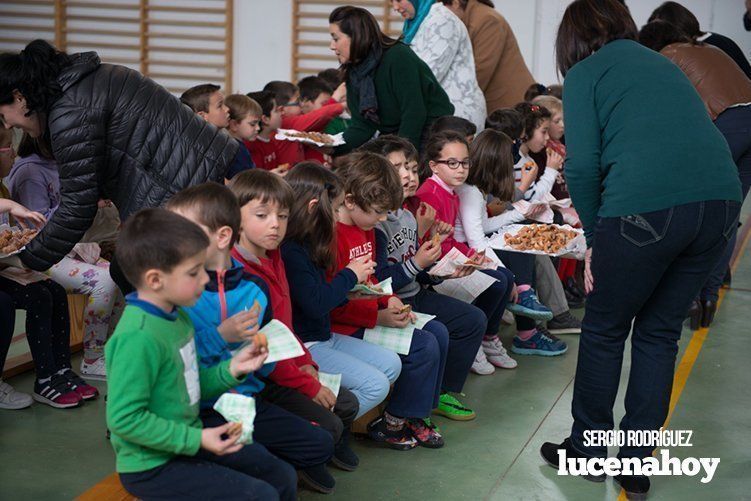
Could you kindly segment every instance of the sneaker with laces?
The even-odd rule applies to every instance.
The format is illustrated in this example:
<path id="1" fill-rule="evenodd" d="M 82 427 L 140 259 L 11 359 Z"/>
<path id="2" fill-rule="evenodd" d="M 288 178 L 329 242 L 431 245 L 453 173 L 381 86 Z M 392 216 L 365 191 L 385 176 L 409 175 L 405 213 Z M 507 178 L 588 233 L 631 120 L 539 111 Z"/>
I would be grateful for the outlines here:
<path id="1" fill-rule="evenodd" d="M 0 379 L 0 409 L 16 410 L 28 407 L 32 404 L 33 400 L 31 396 L 25 393 L 16 391 L 12 386 Z"/>
<path id="2" fill-rule="evenodd" d="M 533 319 L 539 321 L 547 321 L 553 319 L 553 314 L 549 308 L 540 303 L 534 290 L 531 288 L 519 293 L 517 303 L 508 303 L 506 309 L 517 315 Z"/>
<path id="3" fill-rule="evenodd" d="M 551 320 L 547 322 L 547 329 L 550 333 L 557 334 L 581 334 L 581 321 L 575 317 L 568 311 L 567 311 L 556 316 Z"/>
<path id="4" fill-rule="evenodd" d="M 391 426 L 387 425 L 386 417 L 383 415 L 376 418 L 367 425 L 367 429 L 369 437 L 377 442 L 385 443 L 391 448 L 403 451 L 414 449 L 418 443 L 402 419 L 401 427 Z"/>
<path id="5" fill-rule="evenodd" d="M 476 374 L 481 375 L 490 375 L 495 372 L 495 368 L 489 363 L 481 345 L 474 360 L 470 370 Z"/>
<path id="6" fill-rule="evenodd" d="M 551 334 L 543 334 L 539 327 L 532 336 L 526 340 L 522 340 L 516 335 L 513 340 L 512 351 L 517 354 L 524 355 L 557 356 L 567 352 L 567 344 Z"/>
<path id="7" fill-rule="evenodd" d="M 84 358 L 82 361 L 80 371 L 82 377 L 86 379 L 106 381 L 106 367 L 104 358 L 103 356 L 88 364 Z"/>
<path id="8" fill-rule="evenodd" d="M 423 419 L 417 418 L 410 418 L 406 420 L 406 427 L 420 446 L 435 449 L 440 448 L 444 446 L 444 441 L 441 435 L 437 432 L 435 428 L 428 426 Z"/>
<path id="9" fill-rule="evenodd" d="M 433 410 L 433 414 L 441 415 L 455 421 L 468 421 L 476 418 L 476 413 L 471 409 L 465 406 L 455 397 L 448 393 L 441 393 L 439 400 L 439 406 Z"/>
<path id="10" fill-rule="evenodd" d="M 69 381 L 71 389 L 81 396 L 82 400 L 89 400 L 97 398 L 99 394 L 97 388 L 88 384 L 84 379 L 70 369 L 68 369 L 63 372 L 63 376 Z"/>
<path id="11" fill-rule="evenodd" d="M 76 407 L 82 404 L 83 399 L 77 392 L 73 390 L 67 378 L 63 375 L 56 374 L 42 384 L 37 380 L 34 385 L 34 391 L 32 398 L 37 401 L 55 408 L 67 408 Z"/>
<path id="12" fill-rule="evenodd" d="M 484 338 L 481 345 L 481 348 L 484 352 L 489 362 L 496 367 L 507 369 L 513 369 L 517 367 L 517 362 L 509 356 L 506 350 L 498 336 L 494 336 L 491 338 Z"/>

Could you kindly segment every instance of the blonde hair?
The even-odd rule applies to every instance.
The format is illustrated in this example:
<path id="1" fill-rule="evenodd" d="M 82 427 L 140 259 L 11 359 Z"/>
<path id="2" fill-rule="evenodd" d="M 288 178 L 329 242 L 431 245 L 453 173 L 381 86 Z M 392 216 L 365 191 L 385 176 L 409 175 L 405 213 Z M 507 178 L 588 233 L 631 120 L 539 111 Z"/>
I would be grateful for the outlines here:
<path id="1" fill-rule="evenodd" d="M 562 101 L 555 96 L 547 95 L 540 95 L 536 97 L 530 102 L 536 105 L 541 106 L 548 109 L 552 114 L 557 113 L 563 113 L 563 108 Z"/>
<path id="2" fill-rule="evenodd" d="M 260 117 L 263 115 L 263 111 L 260 105 L 254 100 L 246 95 L 238 94 L 233 94 L 226 97 L 223 103 L 229 108 L 230 120 L 241 121 L 249 115 Z"/>

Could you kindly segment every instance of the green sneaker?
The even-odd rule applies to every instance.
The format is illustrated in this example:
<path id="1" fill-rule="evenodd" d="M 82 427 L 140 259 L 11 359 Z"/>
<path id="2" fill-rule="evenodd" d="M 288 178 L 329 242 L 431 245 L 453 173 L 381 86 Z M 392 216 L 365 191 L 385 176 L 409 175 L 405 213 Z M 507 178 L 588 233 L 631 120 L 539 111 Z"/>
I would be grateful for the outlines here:
<path id="1" fill-rule="evenodd" d="M 476 418 L 476 414 L 473 410 L 466 407 L 457 399 L 448 393 L 440 394 L 439 407 L 432 412 L 435 414 L 441 415 L 453 420 L 460 421 L 468 421 Z"/>

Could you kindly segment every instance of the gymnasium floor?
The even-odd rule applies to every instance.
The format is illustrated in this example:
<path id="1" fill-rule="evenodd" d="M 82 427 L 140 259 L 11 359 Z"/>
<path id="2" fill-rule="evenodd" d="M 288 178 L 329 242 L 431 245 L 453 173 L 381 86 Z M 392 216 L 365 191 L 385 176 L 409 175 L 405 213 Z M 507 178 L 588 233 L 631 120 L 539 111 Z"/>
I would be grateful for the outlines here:
<path id="1" fill-rule="evenodd" d="M 562 439 L 568 433 L 578 337 L 567 335 L 568 354 L 550 359 L 517 356 L 519 367 L 513 371 L 498 371 L 492 377 L 471 375 L 465 388 L 465 402 L 477 411 L 477 420 L 460 424 L 438 417 L 447 445 L 441 450 L 418 449 L 406 452 L 388 450 L 361 439 L 353 444 L 361 459 L 361 467 L 353 474 L 332 469 L 337 480 L 336 492 L 327 499 L 363 499 L 448 500 L 463 499 L 618 500 L 620 491 L 610 479 L 603 484 L 594 484 L 575 477 L 558 477 L 555 471 L 542 463 L 537 450 L 543 441 Z M 680 346 L 670 421 L 670 428 L 694 430 L 692 448 L 671 448 L 671 455 L 681 457 L 721 457 L 713 482 L 701 484 L 698 477 L 652 477 L 651 500 L 750 499 L 751 455 L 747 454 L 751 443 L 751 395 L 748 366 L 751 355 L 749 316 L 751 309 L 751 250 L 739 244 L 732 289 L 724 290 L 721 306 L 712 328 L 691 333 L 686 327 Z M 114 456 L 105 436 L 104 403 L 102 399 L 71 411 L 59 411 L 39 404 L 21 411 L 0 411 L 0 500 L 46 500 L 75 498 L 114 471 Z M 32 391 L 32 376 L 27 374 L 8 381 L 23 391 Z M 741 220 L 745 222 L 742 232 L 751 226 L 751 205 L 747 203 Z M 624 378 L 616 409 L 616 424 L 623 413 Z M 512 332 L 507 328 L 501 333 L 505 345 L 510 346 Z M 324 498 L 303 490 L 301 499 Z M 624 361 L 624 373 L 629 368 L 628 353 Z"/>

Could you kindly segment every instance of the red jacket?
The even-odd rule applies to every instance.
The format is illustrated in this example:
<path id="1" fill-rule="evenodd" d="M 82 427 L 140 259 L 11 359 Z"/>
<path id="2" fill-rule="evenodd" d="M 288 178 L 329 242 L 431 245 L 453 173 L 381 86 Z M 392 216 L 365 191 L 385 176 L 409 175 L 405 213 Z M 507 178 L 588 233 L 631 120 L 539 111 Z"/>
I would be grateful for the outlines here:
<path id="1" fill-rule="evenodd" d="M 353 300 L 331 311 L 331 331 L 339 334 L 350 335 L 363 328 L 372 328 L 376 326 L 378 310 L 387 307 L 389 296 L 376 299 L 361 299 Z M 369 254 L 375 260 L 375 231 L 371 230 L 367 232 L 354 225 L 348 225 L 338 222 L 336 230 L 337 254 L 337 272 L 346 267 L 352 259 Z M 367 280 L 371 283 L 378 283 L 372 274 Z"/>
<path id="2" fill-rule="evenodd" d="M 288 116 L 283 118 L 282 125 L 282 129 L 291 129 L 308 132 L 319 132 L 323 131 L 330 121 L 341 114 L 344 109 L 343 105 L 331 99 L 327 104 L 317 110 L 307 113 L 295 116 Z M 324 163 L 324 155 L 316 147 L 304 146 L 304 156 L 305 160 L 315 160 L 322 164 Z"/>
<path id="3" fill-rule="evenodd" d="M 279 250 L 267 251 L 268 258 L 258 258 L 238 245 L 232 251 L 232 256 L 243 265 L 245 270 L 263 279 L 269 288 L 271 305 L 274 318 L 282 322 L 292 330 L 292 309 L 288 284 L 284 265 Z M 311 399 L 315 397 L 321 387 L 321 383 L 314 377 L 299 368 L 305 365 L 312 365 L 318 371 L 318 367 L 307 348 L 300 341 L 305 353 L 297 358 L 277 362 L 276 366 L 269 376 L 270 379 L 279 385 L 296 389 Z"/>
<path id="4" fill-rule="evenodd" d="M 460 202 L 459 197 L 453 190 L 449 191 L 432 177 L 424 182 L 418 189 L 415 195 L 419 200 L 433 207 L 436 212 L 436 219 L 447 223 L 454 226 L 456 223 Z M 471 253 L 470 248 L 464 243 L 456 241 L 453 232 L 449 237 L 444 240 L 441 246 L 443 256 L 454 246 L 468 257 Z"/>

